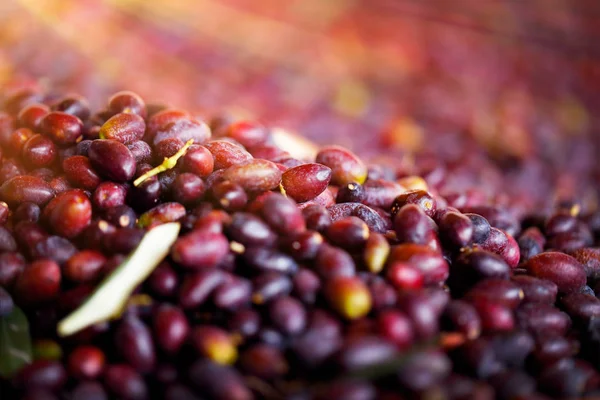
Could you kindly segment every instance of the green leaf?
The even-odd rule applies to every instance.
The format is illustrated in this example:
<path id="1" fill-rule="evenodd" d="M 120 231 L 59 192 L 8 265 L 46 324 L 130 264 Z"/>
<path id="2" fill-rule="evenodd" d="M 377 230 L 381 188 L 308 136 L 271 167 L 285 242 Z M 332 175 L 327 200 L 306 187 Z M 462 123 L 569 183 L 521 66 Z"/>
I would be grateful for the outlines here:
<path id="1" fill-rule="evenodd" d="M 29 331 L 29 324 L 27 318 L 21 309 L 14 307 L 13 311 L 8 315 L 0 318 L 0 377 L 7 378 L 11 377 L 24 366 L 32 362 L 32 348 L 31 339 Z"/>
<path id="2" fill-rule="evenodd" d="M 103 281 L 89 298 L 78 308 L 60 322 L 57 329 L 60 336 L 68 336 L 94 324 L 116 318 L 120 316 L 132 293 L 139 284 L 143 282 L 168 254 L 171 246 L 177 239 L 181 224 L 175 222 L 156 226 L 147 233 L 132 254 Z"/>

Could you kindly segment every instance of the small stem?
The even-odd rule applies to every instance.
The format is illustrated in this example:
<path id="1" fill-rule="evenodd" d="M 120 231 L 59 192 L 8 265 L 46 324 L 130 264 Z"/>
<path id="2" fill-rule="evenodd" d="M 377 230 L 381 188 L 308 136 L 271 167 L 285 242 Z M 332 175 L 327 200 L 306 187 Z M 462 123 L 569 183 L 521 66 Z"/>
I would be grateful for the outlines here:
<path id="1" fill-rule="evenodd" d="M 287 195 L 286 191 L 281 183 L 280 182 L 279 187 L 280 192 L 283 196 L 287 197 Z"/>
<path id="2" fill-rule="evenodd" d="M 162 163 L 156 167 L 148 171 L 136 179 L 133 184 L 137 187 L 138 186 L 148 179 L 159 174 L 160 173 L 166 171 L 175 167 L 180 157 L 184 156 L 190 146 L 195 142 L 192 138 L 186 142 L 184 146 L 180 149 L 172 156 L 167 158 L 165 157 Z"/>

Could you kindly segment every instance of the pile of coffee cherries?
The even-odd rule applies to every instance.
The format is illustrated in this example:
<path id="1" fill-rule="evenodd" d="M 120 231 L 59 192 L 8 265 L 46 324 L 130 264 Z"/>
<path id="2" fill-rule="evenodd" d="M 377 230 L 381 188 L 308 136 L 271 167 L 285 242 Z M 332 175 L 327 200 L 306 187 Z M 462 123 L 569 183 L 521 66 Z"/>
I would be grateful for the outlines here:
<path id="1" fill-rule="evenodd" d="M 24 90 L 5 97 L 0 117 L 0 319 L 22 309 L 28 320 L 33 349 L 32 361 L 0 380 L 1 399 L 213 399 L 222 400 L 287 399 L 296 400 L 507 399 L 538 400 L 600 394 L 600 248 L 600 212 L 582 209 L 576 201 L 561 202 L 547 215 L 511 210 L 510 202 L 496 203 L 493 198 L 443 198 L 419 170 L 407 176 L 404 163 L 369 164 L 347 149 L 333 145 L 314 149 L 255 122 L 216 118 L 207 123 L 187 111 L 147 103 L 137 94 L 125 91 L 112 95 L 103 110 L 93 112 L 84 97 Z M 182 229 L 169 254 L 131 296 L 121 314 L 65 337 L 57 334 L 57 323 L 80 306 L 109 274 L 122 264 L 151 228 L 176 221 Z"/>

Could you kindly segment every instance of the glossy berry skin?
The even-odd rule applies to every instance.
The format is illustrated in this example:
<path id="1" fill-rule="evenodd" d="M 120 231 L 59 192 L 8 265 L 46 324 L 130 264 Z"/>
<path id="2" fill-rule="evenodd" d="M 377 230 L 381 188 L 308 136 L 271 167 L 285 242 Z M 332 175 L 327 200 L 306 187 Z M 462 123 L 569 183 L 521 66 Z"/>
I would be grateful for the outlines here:
<path id="1" fill-rule="evenodd" d="M 414 339 L 414 333 L 411 321 L 406 315 L 398 311 L 393 311 L 385 311 L 379 314 L 377 321 L 379 332 L 386 338 L 392 341 L 399 349 L 404 349 L 410 346 Z"/>
<path id="2" fill-rule="evenodd" d="M 449 272 L 449 267 L 442 255 L 427 246 L 410 243 L 406 243 L 394 247 L 390 255 L 389 260 L 393 262 L 401 262 L 410 264 L 418 268 L 423 275 L 424 284 L 433 284 L 442 282 L 448 278 Z"/>
<path id="3" fill-rule="evenodd" d="M 71 393 L 72 400 L 83 400 L 87 399 L 94 400 L 103 400 L 108 399 L 108 394 L 107 396 L 106 391 L 100 383 L 93 381 L 84 381 L 75 386 Z"/>
<path id="4" fill-rule="evenodd" d="M 95 208 L 103 210 L 124 205 L 125 203 L 127 191 L 124 186 L 111 182 L 101 182 L 96 188 L 92 196 L 92 201 Z"/>
<path id="5" fill-rule="evenodd" d="M 514 268 L 518 265 L 520 258 L 520 252 L 518 244 L 512 236 L 496 228 L 491 228 L 490 233 L 485 241 L 480 244 L 481 248 L 488 251 L 493 252 L 501 256 L 510 267 Z"/>
<path id="6" fill-rule="evenodd" d="M 86 120 L 90 115 L 90 109 L 88 101 L 82 96 L 76 95 L 70 95 L 61 99 L 57 102 L 52 105 L 52 110 L 64 112 L 68 114 L 76 116 L 82 120 Z"/>
<path id="7" fill-rule="evenodd" d="M 138 226 L 145 228 L 152 227 L 160 224 L 177 221 L 184 217 L 186 212 L 185 208 L 182 204 L 175 202 L 164 202 L 140 215 L 137 222 Z"/>
<path id="8" fill-rule="evenodd" d="M 332 221 L 351 216 L 357 217 L 363 220 L 368 225 L 370 230 L 381 233 L 385 233 L 389 229 L 391 229 L 391 221 L 385 219 L 376 211 L 370 207 L 359 203 L 343 203 L 331 205 L 327 209 L 331 217 Z"/>
<path id="9" fill-rule="evenodd" d="M 148 286 L 151 293 L 160 298 L 170 298 L 174 297 L 179 286 L 179 277 L 172 267 L 167 263 L 161 263 L 151 274 L 148 279 Z"/>
<path id="10" fill-rule="evenodd" d="M 477 282 L 487 278 L 491 278 L 508 279 L 510 272 L 510 268 L 500 256 L 490 252 L 479 250 L 465 252 L 459 255 L 452 266 L 449 282 L 451 288 L 459 293 L 464 291 Z"/>
<path id="11" fill-rule="evenodd" d="M 184 146 L 184 142 L 178 138 L 167 138 L 155 144 L 153 148 L 153 153 L 156 163 L 160 162 L 166 158 L 172 157 L 174 155 Z"/>
<path id="12" fill-rule="evenodd" d="M 126 145 L 134 157 L 135 161 L 139 164 L 148 163 L 152 161 L 153 157 L 153 151 L 149 144 L 142 140 L 137 140 Z"/>
<path id="13" fill-rule="evenodd" d="M 453 212 L 447 212 L 441 219 L 439 223 L 440 234 L 441 238 L 447 242 L 452 246 L 459 248 L 467 245 L 472 241 L 473 237 L 474 227 L 472 222 L 469 218 L 462 214 Z"/>
<path id="14" fill-rule="evenodd" d="M 10 212 L 8 204 L 4 202 L 0 202 L 0 225 L 4 225 L 7 221 L 9 217 Z M 32 204 L 30 203 L 25 203 L 28 204 Z"/>
<path id="15" fill-rule="evenodd" d="M 415 204 L 419 206 L 426 215 L 433 218 L 437 210 L 436 203 L 432 196 L 426 190 L 409 190 L 397 196 L 391 206 L 391 212 L 393 216 L 404 206 L 408 204 Z"/>
<path id="16" fill-rule="evenodd" d="M 368 368 L 381 363 L 384 363 L 395 357 L 398 351 L 394 344 L 388 340 L 374 336 L 365 335 L 360 337 L 347 340 L 336 354 L 334 358 L 337 365 L 343 371 L 354 371 Z"/>
<path id="17" fill-rule="evenodd" d="M 236 369 L 206 360 L 201 359 L 194 362 L 189 369 L 189 377 L 194 386 L 202 393 L 208 394 L 211 398 L 219 400 L 252 400 L 254 397 L 251 391 L 244 383 L 243 378 Z"/>
<path id="18" fill-rule="evenodd" d="M 336 203 L 342 203 L 351 202 L 360 203 L 364 200 L 366 196 L 364 186 L 355 182 L 346 184 L 340 187 L 336 196 Z"/>
<path id="19" fill-rule="evenodd" d="M 156 311 L 153 320 L 153 327 L 156 340 L 158 345 L 164 351 L 172 354 L 177 352 L 185 342 L 189 334 L 190 328 L 184 313 L 179 308 L 166 304 L 160 306 Z"/>
<path id="20" fill-rule="evenodd" d="M 495 332 L 506 331 L 510 331 L 514 328 L 515 324 L 514 318 L 511 309 L 503 305 L 485 300 L 479 300 L 474 302 L 481 319 L 481 323 L 483 331 Z"/>
<path id="21" fill-rule="evenodd" d="M 193 173 L 203 178 L 206 177 L 213 172 L 214 166 L 214 161 L 213 156 L 209 150 L 206 147 L 198 145 L 192 145 L 180 161 L 182 169 L 186 172 Z"/>
<path id="22" fill-rule="evenodd" d="M 246 249 L 243 255 L 243 259 L 247 266 L 257 272 L 263 272 L 274 271 L 289 274 L 293 274 L 298 270 L 298 265 L 295 260 L 283 253 L 266 248 L 256 247 L 251 247 Z"/>
<path id="23" fill-rule="evenodd" d="M 148 121 L 147 132 L 147 137 L 154 147 L 155 146 L 166 139 L 177 139 L 184 143 L 192 139 L 194 143 L 201 144 L 210 138 L 210 130 L 206 124 L 190 116 L 178 118 L 171 123 L 158 127 L 158 129 L 153 129 L 152 125 L 153 119 L 158 119 L 158 114 Z"/>
<path id="24" fill-rule="evenodd" d="M 565 311 L 576 321 L 586 323 L 592 318 L 600 317 L 600 299 L 591 294 L 579 293 L 571 293 L 561 297 L 561 303 Z"/>
<path id="25" fill-rule="evenodd" d="M 475 339 L 481 334 L 481 319 L 475 306 L 463 300 L 451 300 L 444 312 L 443 321 L 443 327 L 447 329 L 455 330 L 462 333 L 469 339 Z"/>
<path id="26" fill-rule="evenodd" d="M 111 96 L 108 101 L 108 110 L 114 114 L 123 113 L 135 114 L 145 119 L 147 115 L 146 105 L 143 99 L 136 93 L 129 91 L 120 91 Z"/>
<path id="27" fill-rule="evenodd" d="M 405 188 L 393 181 L 382 179 L 369 179 L 363 184 L 364 193 L 364 197 L 361 202 L 366 205 L 372 207 L 377 207 L 387 211 L 390 210 L 397 196 L 404 192 Z"/>
<path id="28" fill-rule="evenodd" d="M 314 304 L 317 298 L 318 292 L 322 285 L 321 281 L 316 273 L 307 269 L 300 269 L 293 278 L 293 291 L 296 297 L 303 301 L 306 304 Z"/>
<path id="29" fill-rule="evenodd" d="M 439 309 L 438 305 L 431 301 L 429 294 L 424 291 L 419 291 L 415 292 L 400 292 L 398 300 L 399 308 L 411 319 L 415 333 L 417 337 L 430 338 L 434 336 L 438 330 L 439 326 L 438 318 L 442 310 Z"/>
<path id="30" fill-rule="evenodd" d="M 486 240 L 490 233 L 491 227 L 488 221 L 482 216 L 478 214 L 470 213 L 465 213 L 464 216 L 468 217 L 472 223 L 473 229 L 473 233 L 472 238 L 474 243 L 482 243 Z"/>
<path id="31" fill-rule="evenodd" d="M 251 192 L 256 191 L 260 192 L 276 188 L 280 184 L 282 174 L 275 164 L 267 160 L 255 159 L 228 167 L 223 174 L 223 178 L 238 184 L 246 190 Z"/>
<path id="32" fill-rule="evenodd" d="M 16 280 L 14 289 L 17 297 L 26 303 L 31 304 L 39 304 L 52 299 L 56 296 L 60 288 L 61 278 L 61 271 L 59 266 L 56 262 L 49 260 L 38 260 L 29 265 Z"/>
<path id="33" fill-rule="evenodd" d="M 41 135 L 33 135 L 23 144 L 22 153 L 23 157 L 27 165 L 31 168 L 38 168 L 51 165 L 57 156 L 57 151 L 53 142 L 49 139 Z"/>
<path id="34" fill-rule="evenodd" d="M 128 399 L 144 399 L 148 397 L 148 389 L 144 380 L 140 374 L 133 368 L 125 364 L 108 365 L 104 374 L 104 383 L 110 393 L 119 398 Z"/>
<path id="35" fill-rule="evenodd" d="M 228 322 L 228 327 L 231 332 L 239 334 L 245 337 L 253 337 L 259 330 L 261 322 L 260 316 L 257 311 L 250 309 L 246 309 L 238 311 L 232 315 Z"/>
<path id="36" fill-rule="evenodd" d="M 225 331 L 218 327 L 207 325 L 195 327 L 191 333 L 190 339 L 195 350 L 201 355 L 219 364 L 227 365 L 236 361 L 238 355 L 237 350 L 231 336 Z"/>
<path id="37" fill-rule="evenodd" d="M 121 113 L 115 115 L 105 122 L 100 129 L 99 134 L 100 139 L 109 139 L 118 141 L 124 144 L 128 144 L 141 139 L 144 134 L 146 126 L 143 118 L 138 115 L 131 113 Z"/>
<path id="38" fill-rule="evenodd" d="M 546 239 L 541 232 L 537 227 L 530 227 L 525 230 L 521 235 L 518 240 L 519 247 L 520 251 L 521 263 L 540 253 L 544 250 Z"/>
<path id="39" fill-rule="evenodd" d="M 518 323 L 521 328 L 525 329 L 531 333 L 538 336 L 546 336 L 555 334 L 561 336 L 565 334 L 571 325 L 571 321 L 568 315 L 555 307 L 545 304 L 526 304 L 518 309 L 515 314 Z"/>
<path id="40" fill-rule="evenodd" d="M 306 311 L 302 303 L 293 297 L 283 296 L 275 299 L 269 304 L 269 317 L 274 326 L 284 333 L 291 335 L 296 335 L 301 333 L 305 329 L 307 322 Z"/>
<path id="41" fill-rule="evenodd" d="M 400 382 L 406 387 L 414 391 L 424 390 L 431 386 L 441 383 L 451 372 L 452 365 L 446 354 L 440 351 L 430 350 L 419 352 L 410 357 L 405 365 L 401 367 L 397 375 Z"/>
<path id="42" fill-rule="evenodd" d="M 3 227 L 0 227 L 0 251 L 4 251 L 13 252 L 17 250 L 17 243 L 15 239 L 9 230 Z"/>
<path id="43" fill-rule="evenodd" d="M 201 115 L 146 102 L 134 92 L 118 92 L 99 110 L 91 110 L 85 97 L 65 95 L 35 85 L 18 83 L 0 91 L 0 330 L 21 309 L 26 317 L 33 346 L 33 360 L 11 376 L 4 375 L 6 362 L 0 349 L 0 397 L 31 399 L 86 399 L 251 400 L 255 398 L 367 400 L 437 399 L 522 400 L 593 397 L 600 392 L 600 327 L 600 216 L 593 191 L 592 147 L 576 156 L 575 168 L 567 162 L 586 148 L 590 134 L 571 135 L 566 147 L 553 132 L 565 121 L 536 121 L 534 136 L 556 136 L 540 153 L 535 146 L 517 146 L 517 152 L 462 140 L 466 126 L 447 126 L 422 121 L 422 110 L 413 115 L 428 131 L 424 138 L 438 140 L 414 144 L 403 117 L 398 139 L 407 149 L 359 148 L 372 161 L 367 165 L 355 154 L 340 146 L 320 147 L 232 114 L 205 124 Z M 67 337 L 57 334 L 57 323 L 80 307 L 104 279 L 120 267 L 149 231 L 170 223 L 181 227 L 164 257 L 128 297 L 123 311 Z M 186 151 L 173 165 L 135 186 L 135 181 L 186 145 Z M 386 117 L 386 104 L 376 103 L 365 116 Z M 501 110 L 501 128 L 514 126 L 512 110 Z M 424 93 L 426 99 L 445 98 L 436 90 Z M 521 102 L 507 102 L 520 111 Z M 563 157 L 554 157 L 554 149 L 563 151 Z M 0 331 L 0 347 L 7 341 Z"/>
<path id="44" fill-rule="evenodd" d="M 302 213 L 304 217 L 306 222 L 307 228 L 318 232 L 323 231 L 326 227 L 330 225 L 332 221 L 330 212 L 323 206 L 314 204 L 302 209 Z"/>
<path id="45" fill-rule="evenodd" d="M 248 202 L 248 195 L 241 186 L 229 181 L 221 181 L 223 182 L 216 183 L 210 188 L 212 196 L 219 207 L 228 212 L 242 211 Z"/>
<path id="46" fill-rule="evenodd" d="M 580 248 L 570 253 L 573 257 L 583 265 L 586 272 L 587 277 L 592 279 L 596 279 L 600 278 L 600 249 L 596 248 Z"/>
<path id="47" fill-rule="evenodd" d="M 261 209 L 261 214 L 264 220 L 276 231 L 282 235 L 289 235 L 298 234 L 305 231 L 306 227 L 304 219 L 301 212 L 294 201 L 280 194 L 274 193 L 266 198 Z"/>
<path id="48" fill-rule="evenodd" d="M 198 232 L 192 232 L 178 239 L 176 243 L 172 246 L 171 253 L 173 260 L 185 267 L 196 270 L 214 267 L 225 257 L 229 250 L 229 244 L 226 238 L 221 234 L 213 234 L 200 231 Z"/>
<path id="49" fill-rule="evenodd" d="M 246 148 L 251 148 L 263 144 L 268 138 L 269 132 L 267 128 L 255 122 L 247 121 L 238 121 L 228 126 L 225 133 L 226 136 L 235 140 Z"/>
<path id="50" fill-rule="evenodd" d="M 93 168 L 88 158 L 80 155 L 76 155 L 67 158 L 63 160 L 62 166 L 66 176 L 73 186 L 81 188 L 85 190 L 92 191 L 101 183 L 101 179 Z"/>
<path id="51" fill-rule="evenodd" d="M 292 350 L 302 364 L 308 366 L 315 366 L 334 354 L 342 346 L 342 328 L 340 322 L 332 315 L 322 310 L 315 310 L 310 315 L 309 320 L 309 324 L 305 333 L 296 338 L 292 342 Z"/>
<path id="52" fill-rule="evenodd" d="M 325 235 L 332 244 L 347 249 L 351 249 L 362 248 L 366 243 L 370 234 L 368 226 L 358 217 L 352 216 L 340 219 L 332 223 L 325 231 Z"/>
<path id="53" fill-rule="evenodd" d="M 198 203 L 201 199 L 206 189 L 205 184 L 202 179 L 195 175 L 190 173 L 184 173 L 177 176 L 171 185 L 171 193 L 174 201 L 187 205 L 192 205 Z"/>
<path id="54" fill-rule="evenodd" d="M 44 104 L 37 103 L 31 104 L 23 108 L 19 113 L 18 118 L 18 122 L 19 126 L 24 127 L 30 129 L 34 131 L 39 131 L 42 119 L 47 115 L 50 111 L 49 107 Z"/>
<path id="55" fill-rule="evenodd" d="M 326 189 L 331 179 L 332 173 L 331 169 L 326 165 L 316 164 L 305 164 L 286 170 L 282 176 L 282 185 L 287 195 L 298 202 L 302 202 L 314 199 Z"/>
<path id="56" fill-rule="evenodd" d="M 156 361 L 156 356 L 151 331 L 141 320 L 134 316 L 128 316 L 119 323 L 114 337 L 116 348 L 124 359 L 139 372 L 149 372 L 154 368 Z"/>
<path id="57" fill-rule="evenodd" d="M 105 362 L 105 357 L 103 352 L 99 348 L 92 346 L 80 346 L 73 350 L 73 352 L 69 355 L 68 364 L 68 370 L 71 376 L 77 379 L 83 380 L 88 379 L 94 379 L 100 376 L 103 370 Z"/>
<path id="58" fill-rule="evenodd" d="M 73 255 L 77 252 L 77 249 L 71 241 L 61 236 L 52 235 L 44 238 L 37 242 L 31 251 L 31 257 L 36 260 L 41 259 L 50 259 L 62 265 Z"/>
<path id="59" fill-rule="evenodd" d="M 155 177 L 151 177 L 142 183 L 137 187 L 129 187 L 127 194 L 127 204 L 128 204 L 137 211 L 143 212 L 157 205 L 163 190 L 159 179 Z M 143 164 L 138 167 L 135 176 L 139 177 L 144 173 L 150 170 L 151 166 L 147 164 Z"/>
<path id="60" fill-rule="evenodd" d="M 80 234 L 87 226 L 90 223 L 92 214 L 92 206 L 90 201 L 83 191 L 79 190 L 70 190 L 62 193 L 51 201 L 44 210 L 44 215 L 48 223 L 52 228 L 55 233 L 68 238 L 72 238 Z"/>
<path id="61" fill-rule="evenodd" d="M 388 281 L 398 289 L 418 289 L 424 286 L 424 279 L 422 271 L 412 264 L 401 262 L 395 262 L 390 265 L 387 268 L 386 276 Z"/>
<path id="62" fill-rule="evenodd" d="M 490 302 L 502 305 L 511 309 L 515 309 L 521 302 L 525 295 L 522 289 L 516 284 L 508 280 L 491 278 L 481 281 L 476 284 L 466 293 L 465 298 L 475 303 L 482 301 Z"/>
<path id="63" fill-rule="evenodd" d="M 523 291 L 524 296 L 522 301 L 525 303 L 542 303 L 553 304 L 556 300 L 558 289 L 557 285 L 549 280 L 541 279 L 531 276 L 523 275 L 512 276 L 511 280 L 519 286 Z"/>
<path id="64" fill-rule="evenodd" d="M 25 202 L 20 205 L 14 210 L 13 217 L 13 223 L 22 221 L 33 222 L 38 222 L 41 214 L 41 210 L 39 206 L 33 203 Z"/>
<path id="65" fill-rule="evenodd" d="M 339 248 L 324 243 L 320 248 L 316 256 L 314 270 L 324 279 L 332 279 L 330 278 L 345 276 L 350 277 L 355 275 L 356 269 L 355 263 L 349 254 L 345 251 Z"/>
<path id="66" fill-rule="evenodd" d="M 272 229 L 264 222 L 259 218 L 251 214 L 239 212 L 233 214 L 231 221 L 226 230 L 229 237 L 234 240 L 247 246 L 270 246 L 274 244 L 276 240 L 276 236 Z"/>
<path id="67" fill-rule="evenodd" d="M 214 170 L 224 169 L 252 159 L 252 155 L 245 150 L 240 146 L 234 144 L 223 140 L 217 140 L 206 143 L 204 147 L 208 149 L 213 156 L 214 160 Z"/>
<path id="68" fill-rule="evenodd" d="M 325 290 L 326 296 L 332 308 L 345 318 L 350 320 L 362 317 L 370 311 L 372 304 L 371 296 L 367 287 L 357 277 L 345 277 L 344 276 L 334 278 L 326 282 Z"/>
<path id="69" fill-rule="evenodd" d="M 54 195 L 52 188 L 43 179 L 35 177 L 23 175 L 19 175 L 5 181 L 0 187 L 0 198 L 10 206 L 15 206 L 15 207 L 24 202 L 30 202 L 41 206 L 47 203 Z"/>
<path id="70" fill-rule="evenodd" d="M 25 267 L 25 260 L 23 256 L 19 253 L 13 252 L 5 252 L 0 255 L 0 285 L 7 289 L 12 287 L 12 286 Z"/>
<path id="71" fill-rule="evenodd" d="M 102 274 L 104 266 L 107 260 L 103 254 L 97 251 L 91 250 L 83 250 L 69 258 L 63 268 L 63 272 L 66 278 L 75 282 L 92 282 L 98 279 Z"/>
<path id="72" fill-rule="evenodd" d="M 329 146 L 321 149 L 316 157 L 316 162 L 331 168 L 331 183 L 337 185 L 344 185 L 352 182 L 356 182 L 360 184 L 364 183 L 366 179 L 368 171 L 364 163 L 354 154 L 349 150 L 339 146 Z"/>
<path id="73" fill-rule="evenodd" d="M 199 306 L 205 302 L 224 281 L 225 278 L 221 270 L 208 270 L 188 275 L 184 278 L 178 293 L 179 304 L 185 309 L 192 309 Z"/>
<path id="74" fill-rule="evenodd" d="M 434 228 L 434 223 L 417 205 L 409 204 L 401 208 L 393 219 L 393 224 L 394 230 L 398 239 L 401 243 L 405 243 L 426 244 L 430 235 Z"/>
<path id="75" fill-rule="evenodd" d="M 288 372 L 289 368 L 288 363 L 281 351 L 275 347 L 264 344 L 257 344 L 242 353 L 240 358 L 240 362 L 242 369 L 251 374 L 259 377 L 263 379 L 271 379 L 283 376 Z"/>
<path id="76" fill-rule="evenodd" d="M 7 146 L 10 154 L 11 153 L 16 155 L 21 153 L 24 146 L 27 141 L 34 136 L 36 136 L 34 132 L 28 129 L 24 128 L 20 128 L 12 132 L 8 140 L 9 142 Z"/>
<path id="77" fill-rule="evenodd" d="M 60 362 L 40 359 L 33 362 L 21 369 L 14 379 L 16 386 L 23 389 L 39 389 L 53 391 L 57 391 L 63 387 L 67 380 L 67 375 L 64 367 Z"/>
<path id="78" fill-rule="evenodd" d="M 289 294 L 292 289 L 292 282 L 289 276 L 282 273 L 274 271 L 268 271 L 260 274 L 253 281 L 253 290 L 252 301 L 256 304 L 261 304 L 269 302 L 274 299 Z"/>
<path id="79" fill-rule="evenodd" d="M 88 156 L 91 163 L 95 170 L 101 175 L 116 182 L 124 182 L 132 179 L 136 171 L 136 162 L 134 157 L 130 150 L 122 143 L 112 140 L 95 140 L 91 145 L 88 152 Z"/>
<path id="80" fill-rule="evenodd" d="M 546 279 L 556 284 L 559 292 L 564 293 L 576 292 L 584 287 L 586 283 L 586 275 L 584 267 L 574 258 L 563 253 L 555 252 L 546 252 L 537 255 L 528 260 L 525 266 L 532 275 L 542 279 Z"/>
<path id="81" fill-rule="evenodd" d="M 77 140 L 81 137 L 83 125 L 81 120 L 75 116 L 62 112 L 54 111 L 47 114 L 41 121 L 41 127 L 42 133 L 48 137 L 57 144 L 61 146 L 75 144 Z"/>

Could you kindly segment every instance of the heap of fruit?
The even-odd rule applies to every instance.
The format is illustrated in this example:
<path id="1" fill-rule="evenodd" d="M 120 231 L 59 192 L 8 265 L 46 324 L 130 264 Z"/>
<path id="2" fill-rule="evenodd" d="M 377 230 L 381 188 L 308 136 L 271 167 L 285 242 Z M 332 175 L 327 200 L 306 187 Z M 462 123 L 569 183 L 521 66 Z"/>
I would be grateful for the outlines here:
<path id="1" fill-rule="evenodd" d="M 454 399 L 542 399 L 599 393 L 600 381 L 600 248 L 600 212 L 582 208 L 576 201 L 557 203 L 554 211 L 545 215 L 510 208 L 510 200 L 468 192 L 446 199 L 435 190 L 440 177 L 425 168 L 407 176 L 405 160 L 371 165 L 339 145 L 317 148 L 257 123 L 216 118 L 207 124 L 189 112 L 149 104 L 132 92 L 119 92 L 109 98 L 106 108 L 93 113 L 84 97 L 59 96 L 24 90 L 6 98 L 0 116 L 0 391 L 3 399 L 279 399 L 397 400 L 417 398 Z"/>

